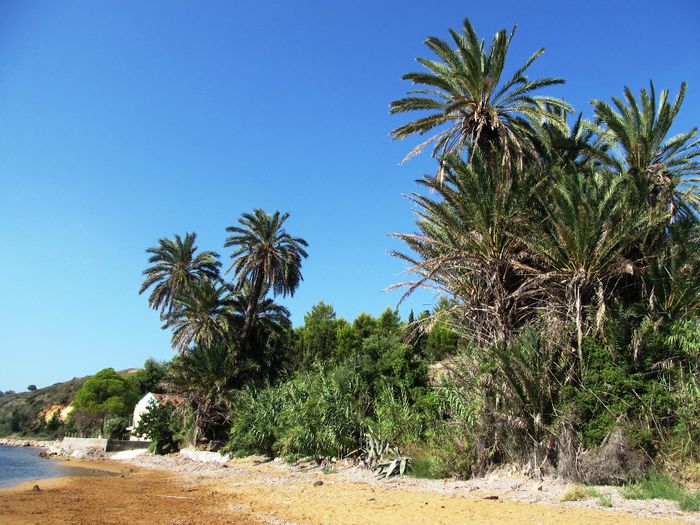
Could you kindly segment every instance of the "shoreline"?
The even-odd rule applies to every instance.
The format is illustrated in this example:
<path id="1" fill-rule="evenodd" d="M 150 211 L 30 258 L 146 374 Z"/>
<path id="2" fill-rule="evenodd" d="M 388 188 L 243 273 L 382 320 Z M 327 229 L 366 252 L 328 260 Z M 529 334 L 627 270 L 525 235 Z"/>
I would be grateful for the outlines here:
<path id="1" fill-rule="evenodd" d="M 539 481 L 502 475 L 467 481 L 402 479 L 380 480 L 367 470 L 339 465 L 333 474 L 309 463 L 292 466 L 262 458 L 231 460 L 224 464 L 205 463 L 176 456 L 143 456 L 127 460 L 68 460 L 69 465 L 96 470 L 118 472 L 117 476 L 56 478 L 35 482 L 42 490 L 33 492 L 29 483 L 0 490 L 0 522 L 10 524 L 45 522 L 58 523 L 125 523 L 129 522 L 168 523 L 312 524 L 423 523 L 428 517 L 433 525 L 461 522 L 497 523 L 606 524 L 612 522 L 626 524 L 700 523 L 700 515 L 679 513 L 668 501 L 615 501 L 612 509 L 597 508 L 593 502 L 558 503 L 558 495 L 569 486 L 552 480 Z M 484 499 L 494 495 L 500 496 L 497 500 Z"/>
<path id="2" fill-rule="evenodd" d="M 56 443 L 56 440 L 36 440 L 28 439 L 0 438 L 0 446 L 4 446 L 18 448 L 38 448 L 47 449 Z"/>

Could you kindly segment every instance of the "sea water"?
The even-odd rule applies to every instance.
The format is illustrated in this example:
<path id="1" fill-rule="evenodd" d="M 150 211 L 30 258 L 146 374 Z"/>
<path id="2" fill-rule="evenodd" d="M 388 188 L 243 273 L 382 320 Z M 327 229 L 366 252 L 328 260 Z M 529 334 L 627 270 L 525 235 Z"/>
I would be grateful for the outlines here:
<path id="1" fill-rule="evenodd" d="M 25 447 L 12 447 L 0 446 L 0 487 L 5 487 L 15 485 L 21 482 L 55 477 L 81 475 L 82 469 L 68 467 L 55 460 L 39 458 L 40 449 Z"/>

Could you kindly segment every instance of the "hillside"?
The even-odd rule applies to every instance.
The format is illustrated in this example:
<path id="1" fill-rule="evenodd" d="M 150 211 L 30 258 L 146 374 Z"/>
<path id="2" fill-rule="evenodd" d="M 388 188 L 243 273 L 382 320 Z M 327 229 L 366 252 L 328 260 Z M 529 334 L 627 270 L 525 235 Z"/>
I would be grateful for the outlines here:
<path id="1" fill-rule="evenodd" d="M 30 435 L 40 433 L 51 434 L 55 429 L 51 427 L 51 419 L 57 411 L 64 418 L 77 390 L 92 376 L 84 376 L 55 384 L 32 391 L 19 393 L 3 394 L 0 398 L 0 436 L 6 436 L 14 434 Z M 131 368 L 118 372 L 120 374 L 135 374 L 139 369 Z"/>

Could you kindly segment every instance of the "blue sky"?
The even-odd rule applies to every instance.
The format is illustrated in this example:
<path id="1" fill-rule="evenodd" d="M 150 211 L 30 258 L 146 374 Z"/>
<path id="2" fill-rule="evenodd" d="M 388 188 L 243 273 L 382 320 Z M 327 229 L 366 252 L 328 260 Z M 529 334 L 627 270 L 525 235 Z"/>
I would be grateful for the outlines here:
<path id="1" fill-rule="evenodd" d="M 304 282 L 295 297 L 284 301 L 298 325 L 310 307 L 321 299 L 334 305 L 339 315 L 351 319 L 364 310 L 374 314 L 396 304 L 399 294 L 381 291 L 401 278 L 402 265 L 386 252 L 399 246 L 386 233 L 413 230 L 412 210 L 401 194 L 416 190 L 413 180 L 434 167 L 427 156 L 398 164 L 417 141 L 392 142 L 387 133 L 406 119 L 388 115 L 387 105 L 409 88 L 400 75 L 417 68 L 414 58 L 428 54 L 422 42 L 427 35 L 445 37 L 468 16 L 481 36 L 488 39 L 500 28 L 519 24 L 506 73 L 542 45 L 548 50 L 532 70 L 532 76 L 563 76 L 568 84 L 549 90 L 589 114 L 589 100 L 620 95 L 625 84 L 637 91 L 651 79 L 675 93 L 682 80 L 690 86 L 677 128 L 682 131 L 700 123 L 700 74 L 698 66 L 700 4 L 694 1 L 612 3 L 608 2 L 441 2 L 438 10 L 427 2 L 267 2 L 251 3 L 202 1 L 40 2 L 6 0 L 0 6 L 0 389 L 24 390 L 30 382 L 42 386 L 109 367 L 139 367 L 147 357 L 170 358 L 169 337 L 138 291 L 146 261 L 145 249 L 164 236 L 196 230 L 200 246 L 229 256 L 223 248 L 226 227 L 255 207 L 290 211 L 289 231 L 310 241 L 310 256 L 304 265 Z M 419 294 L 406 305 L 419 311 L 432 303 L 431 294 Z"/>

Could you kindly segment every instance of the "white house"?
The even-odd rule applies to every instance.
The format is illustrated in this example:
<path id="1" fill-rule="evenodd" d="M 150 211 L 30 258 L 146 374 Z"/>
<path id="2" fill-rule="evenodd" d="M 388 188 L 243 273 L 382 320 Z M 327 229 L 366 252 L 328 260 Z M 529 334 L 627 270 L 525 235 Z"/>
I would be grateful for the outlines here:
<path id="1" fill-rule="evenodd" d="M 184 403 L 184 399 L 178 396 L 163 394 L 157 394 L 148 392 L 135 406 L 132 421 L 132 426 L 127 429 L 131 432 L 130 440 L 140 440 L 145 439 L 144 436 L 139 436 L 133 433 L 136 427 L 137 427 L 142 417 L 146 412 L 150 406 L 154 405 L 167 404 L 178 406 Z"/>

